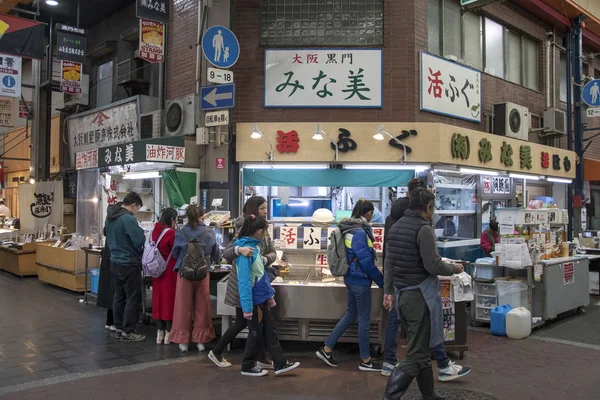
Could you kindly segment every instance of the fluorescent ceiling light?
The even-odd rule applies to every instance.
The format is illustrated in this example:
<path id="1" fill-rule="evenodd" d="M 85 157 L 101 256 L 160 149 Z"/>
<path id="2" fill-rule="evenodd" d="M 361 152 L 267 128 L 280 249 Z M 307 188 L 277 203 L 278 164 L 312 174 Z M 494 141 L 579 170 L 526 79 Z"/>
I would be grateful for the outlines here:
<path id="1" fill-rule="evenodd" d="M 459 170 L 447 169 L 440 168 L 436 168 L 435 167 L 434 172 L 439 173 L 445 173 L 460 174 L 460 172 Z"/>
<path id="2" fill-rule="evenodd" d="M 138 179 L 148 179 L 159 178 L 161 177 L 158 171 L 152 171 L 148 172 L 140 172 L 128 173 L 123 175 L 123 179 L 129 179 L 127 180 Z"/>
<path id="3" fill-rule="evenodd" d="M 498 176 L 500 174 L 496 171 L 495 171 L 480 169 L 464 168 L 460 168 L 460 172 L 466 174 L 478 174 L 494 176 Z"/>
<path id="4" fill-rule="evenodd" d="M 546 179 L 551 182 L 560 183 L 570 184 L 572 183 L 572 179 L 565 179 L 549 177 Z"/>
<path id="5" fill-rule="evenodd" d="M 540 180 L 540 178 L 539 176 L 520 174 L 512 173 L 508 173 L 511 178 L 523 179 L 528 180 Z"/>
<path id="6" fill-rule="evenodd" d="M 46 0 L 45 3 L 50 6 L 57 6 L 59 4 L 58 1 L 54 0 Z"/>
<path id="7" fill-rule="evenodd" d="M 343 169 L 354 170 L 407 170 L 424 171 L 430 168 L 426 165 L 412 165 L 408 164 L 404 165 L 392 164 L 346 164 Z"/>
<path id="8" fill-rule="evenodd" d="M 306 169 L 328 169 L 330 165 L 324 164 L 272 164 L 262 163 L 260 164 L 244 164 L 243 168 L 246 169 L 295 169 L 299 170 Z"/>

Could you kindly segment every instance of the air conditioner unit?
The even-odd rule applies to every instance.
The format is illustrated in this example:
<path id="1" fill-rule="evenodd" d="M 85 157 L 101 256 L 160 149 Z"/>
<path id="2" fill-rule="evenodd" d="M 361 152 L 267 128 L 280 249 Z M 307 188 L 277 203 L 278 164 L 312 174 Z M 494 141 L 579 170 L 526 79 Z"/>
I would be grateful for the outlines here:
<path id="1" fill-rule="evenodd" d="M 549 108 L 544 110 L 543 119 L 545 132 L 546 130 L 548 134 L 566 135 L 567 131 L 566 122 L 566 113 L 562 110 L 555 108 Z"/>
<path id="2" fill-rule="evenodd" d="M 144 61 L 138 58 L 130 58 L 117 64 L 117 84 L 140 83 L 147 83 L 150 81 L 147 77 L 148 73 L 146 71 L 150 69 L 144 67 Z"/>
<path id="3" fill-rule="evenodd" d="M 527 107 L 508 102 L 494 105 L 494 120 L 493 133 L 497 135 L 506 136 L 512 138 L 528 141 L 530 124 L 529 117 L 529 111 Z"/>
<path id="4" fill-rule="evenodd" d="M 166 101 L 165 126 L 165 135 L 169 136 L 196 135 L 196 110 L 198 106 L 197 96 L 194 94 L 183 97 Z"/>
<path id="5" fill-rule="evenodd" d="M 64 105 L 65 107 L 81 105 L 88 106 L 89 104 L 89 74 L 82 74 L 81 79 L 81 83 L 82 93 L 75 95 L 64 94 Z"/>
<path id="6" fill-rule="evenodd" d="M 163 126 L 163 111 L 159 110 L 141 115 L 140 119 L 141 125 L 140 127 L 141 139 L 157 138 L 162 136 Z"/>

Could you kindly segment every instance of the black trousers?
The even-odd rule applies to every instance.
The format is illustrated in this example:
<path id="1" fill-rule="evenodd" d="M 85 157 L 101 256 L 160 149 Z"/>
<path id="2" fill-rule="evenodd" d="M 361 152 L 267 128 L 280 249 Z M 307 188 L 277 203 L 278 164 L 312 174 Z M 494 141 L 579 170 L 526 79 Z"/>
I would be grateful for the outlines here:
<path id="1" fill-rule="evenodd" d="M 240 332 L 248 326 L 248 321 L 244 317 L 242 308 L 236 307 L 236 316 L 235 323 L 229 327 L 229 329 L 224 333 L 222 335 L 218 342 L 215 346 L 212 351 L 216 356 L 220 356 L 228 345 L 235 339 Z M 264 336 L 260 342 L 260 346 L 261 350 L 258 356 L 258 361 L 266 361 L 265 345 L 264 340 Z"/>
<path id="2" fill-rule="evenodd" d="M 109 327 L 114 325 L 114 320 L 113 313 L 112 309 L 108 309 L 107 312 L 106 323 L 105 325 L 109 326 Z"/>
<path id="3" fill-rule="evenodd" d="M 157 320 L 156 322 L 158 330 L 169 331 L 169 333 L 172 327 L 172 321 L 168 320 Z"/>
<path id="4" fill-rule="evenodd" d="M 114 263 L 111 263 L 111 270 L 113 278 L 114 288 L 114 298 L 113 307 L 114 323 L 117 329 L 122 330 L 128 334 L 134 331 L 139 318 L 139 312 L 141 305 L 141 298 L 142 282 L 141 267 L 137 266 L 125 266 Z"/>
<path id="5" fill-rule="evenodd" d="M 283 369 L 287 362 L 280 344 L 277 334 L 273 317 L 270 310 L 265 303 L 260 305 L 254 306 L 252 319 L 248 323 L 248 335 L 246 343 L 244 358 L 242 362 L 242 371 L 247 371 L 253 368 L 261 355 L 263 347 L 260 343 L 265 343 L 269 352 L 273 359 L 275 370 Z"/>

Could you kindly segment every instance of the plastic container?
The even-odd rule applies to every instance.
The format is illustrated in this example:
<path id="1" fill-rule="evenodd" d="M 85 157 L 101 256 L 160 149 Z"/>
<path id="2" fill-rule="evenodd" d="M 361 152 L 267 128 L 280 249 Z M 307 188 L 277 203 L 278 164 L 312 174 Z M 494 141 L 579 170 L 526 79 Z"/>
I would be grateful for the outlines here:
<path id="1" fill-rule="evenodd" d="M 89 275 L 90 273 L 90 292 L 94 294 L 98 293 L 100 270 L 99 268 L 95 268 L 90 270 Z"/>
<path id="2" fill-rule="evenodd" d="M 491 334 L 498 336 L 507 336 L 506 321 L 506 316 L 512 309 L 510 305 L 503 305 L 495 307 L 491 312 L 490 329 Z"/>
<path id="3" fill-rule="evenodd" d="M 483 264 L 475 262 L 474 267 L 473 274 L 476 279 L 493 280 L 497 277 L 501 277 L 503 274 L 503 268 L 498 267 L 494 264 Z"/>
<path id="4" fill-rule="evenodd" d="M 527 283 L 523 280 L 496 280 L 496 288 L 498 296 L 498 304 L 508 304 L 513 308 L 524 307 L 528 307 L 528 302 Z"/>
<path id="5" fill-rule="evenodd" d="M 513 309 L 506 314 L 506 334 L 509 338 L 517 340 L 527 338 L 531 334 L 532 326 L 532 322 L 531 313 L 527 309 L 523 307 Z"/>

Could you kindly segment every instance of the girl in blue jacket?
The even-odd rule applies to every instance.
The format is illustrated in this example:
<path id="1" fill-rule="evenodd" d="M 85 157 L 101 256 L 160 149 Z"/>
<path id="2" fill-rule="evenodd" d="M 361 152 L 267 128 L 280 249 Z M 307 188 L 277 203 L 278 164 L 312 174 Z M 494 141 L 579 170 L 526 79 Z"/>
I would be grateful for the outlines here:
<path id="1" fill-rule="evenodd" d="M 261 339 L 264 335 L 266 344 L 274 362 L 275 375 L 280 375 L 296 368 L 301 364 L 288 362 L 284 355 L 277 335 L 273 318 L 270 309 L 276 305 L 274 298 L 275 292 L 266 273 L 262 255 L 260 253 L 260 244 L 262 239 L 267 233 L 268 224 L 266 220 L 253 214 L 246 217 L 234 246 L 253 248 L 253 254 L 247 257 L 240 254 L 236 259 L 236 265 L 238 277 L 238 285 L 241 307 L 248 322 L 248 333 L 245 350 L 244 358 L 242 362 L 241 374 L 245 376 L 264 376 L 269 373 L 257 366 L 258 359 L 262 352 Z"/>
<path id="2" fill-rule="evenodd" d="M 351 218 L 341 220 L 338 226 L 344 236 L 349 267 L 348 274 L 343 278 L 346 286 L 348 300 L 346 313 L 336 326 L 322 348 L 317 351 L 316 355 L 328 365 L 334 367 L 339 365 L 333 354 L 333 348 L 345 331 L 358 319 L 358 325 L 359 345 L 361 362 L 358 370 L 365 371 L 381 371 L 382 364 L 371 359 L 370 352 L 369 329 L 370 331 L 372 294 L 371 286 L 374 281 L 379 287 L 383 287 L 383 276 L 375 264 L 376 257 L 373 247 L 374 237 L 369 223 L 372 219 L 375 209 L 373 203 L 361 199 L 354 207 Z"/>

